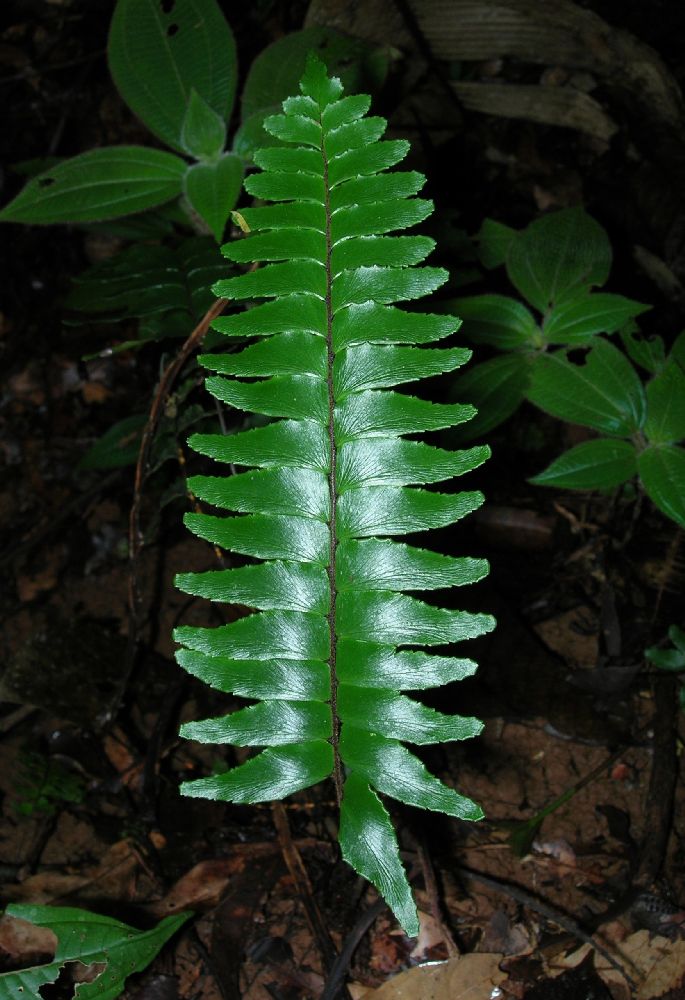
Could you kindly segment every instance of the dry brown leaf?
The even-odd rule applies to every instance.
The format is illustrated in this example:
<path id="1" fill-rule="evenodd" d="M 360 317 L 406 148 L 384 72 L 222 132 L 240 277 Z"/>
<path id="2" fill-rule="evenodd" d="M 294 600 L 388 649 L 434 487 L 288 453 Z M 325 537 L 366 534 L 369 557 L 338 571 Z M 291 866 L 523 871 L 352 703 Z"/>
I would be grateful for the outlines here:
<path id="1" fill-rule="evenodd" d="M 615 956 L 624 966 L 633 979 L 639 980 L 637 993 L 631 993 L 626 982 L 615 969 L 611 967 L 601 955 L 595 954 L 595 969 L 605 983 L 611 987 L 625 990 L 626 997 L 634 996 L 636 1000 L 653 1000 L 680 986 L 685 978 L 685 940 L 679 939 L 675 941 L 659 936 L 650 937 L 648 930 L 641 930 L 627 937 L 615 950 Z M 586 957 L 591 946 L 585 945 L 560 961 L 555 962 L 549 972 L 554 976 L 576 966 Z"/>
<path id="2" fill-rule="evenodd" d="M 216 906 L 227 888 L 232 875 L 245 867 L 245 859 L 241 857 L 205 860 L 199 863 L 181 877 L 162 900 L 154 904 L 152 910 L 160 917 L 190 909 L 196 910 Z"/>
<path id="3" fill-rule="evenodd" d="M 43 871 L 31 876 L 19 884 L 10 884 L 0 887 L 0 891 L 6 900 L 14 902 L 29 902 L 35 904 L 59 903 L 63 905 L 77 905 L 68 897 L 77 896 L 80 901 L 91 899 L 114 899 L 120 901 L 131 901 L 137 897 L 137 885 L 142 861 L 129 840 L 122 840 L 112 845 L 96 866 L 92 866 L 77 874 L 54 871 Z"/>
<path id="4" fill-rule="evenodd" d="M 5 958 L 18 967 L 33 964 L 42 956 L 49 955 L 54 955 L 58 943 L 57 938 L 53 931 L 48 928 L 40 927 L 21 919 L 5 915 L 0 918 L 0 957 Z"/>
<path id="5" fill-rule="evenodd" d="M 506 974 L 499 969 L 499 964 L 505 956 L 499 954 L 471 953 L 445 962 L 419 966 L 396 976 L 377 989 L 364 994 L 361 1000 L 491 1000 L 493 989 L 506 979 Z"/>

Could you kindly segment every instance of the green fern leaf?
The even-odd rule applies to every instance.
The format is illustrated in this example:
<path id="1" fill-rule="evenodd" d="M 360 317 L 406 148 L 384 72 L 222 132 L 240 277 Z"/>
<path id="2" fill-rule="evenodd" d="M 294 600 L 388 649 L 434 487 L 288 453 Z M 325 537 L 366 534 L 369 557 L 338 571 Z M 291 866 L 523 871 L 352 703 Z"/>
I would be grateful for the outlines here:
<path id="1" fill-rule="evenodd" d="M 181 786 L 184 794 L 247 803 L 285 796 L 332 776 L 341 810 L 340 843 L 344 858 L 379 889 L 409 934 L 418 931 L 417 915 L 390 818 L 378 794 L 464 819 L 480 819 L 480 807 L 431 775 L 401 741 L 423 744 L 474 737 L 482 727 L 476 719 L 441 714 L 400 693 L 443 685 L 474 673 L 472 661 L 401 648 L 441 646 L 482 635 L 495 625 L 490 616 L 436 608 L 404 593 L 472 584 L 488 572 L 484 560 L 448 557 L 393 541 L 390 537 L 449 525 L 480 506 L 482 495 L 420 489 L 472 470 L 488 457 L 487 447 L 451 452 L 402 436 L 457 425 L 474 415 L 470 405 L 438 405 L 392 390 L 395 386 L 456 369 L 470 357 L 465 349 L 422 346 L 451 335 L 460 323 L 452 317 L 405 311 L 394 304 L 427 295 L 447 279 L 442 269 L 420 265 L 434 246 L 427 237 L 385 235 L 424 220 L 433 205 L 416 196 L 425 178 L 414 172 L 386 172 L 407 154 L 407 142 L 382 140 L 385 120 L 367 116 L 368 96 L 343 97 L 341 84 L 310 58 L 299 95 L 284 102 L 284 113 L 266 119 L 264 128 L 283 143 L 255 153 L 260 172 L 245 180 L 246 191 L 271 204 L 241 210 L 252 234 L 222 249 L 237 264 L 260 263 L 259 269 L 217 282 L 215 293 L 231 300 L 266 300 L 214 323 L 226 337 L 255 338 L 238 353 L 202 356 L 209 393 L 234 408 L 276 419 L 266 425 L 225 436 L 198 433 L 189 440 L 195 452 L 248 469 L 233 475 L 196 476 L 188 483 L 195 495 L 229 515 L 187 514 L 185 523 L 194 534 L 226 550 L 262 560 L 240 568 L 180 575 L 176 583 L 186 593 L 254 608 L 255 613 L 218 628 L 180 627 L 178 662 L 193 675 L 220 690 L 258 701 L 227 716 L 186 724 L 182 735 L 200 741 L 267 748 L 240 767 Z"/>

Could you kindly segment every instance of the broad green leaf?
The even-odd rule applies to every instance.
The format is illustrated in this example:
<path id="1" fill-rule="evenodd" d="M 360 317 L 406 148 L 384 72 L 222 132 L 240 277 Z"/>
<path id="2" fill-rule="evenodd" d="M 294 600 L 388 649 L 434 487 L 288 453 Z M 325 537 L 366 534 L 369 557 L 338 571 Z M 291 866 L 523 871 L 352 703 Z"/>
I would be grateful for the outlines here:
<path id="1" fill-rule="evenodd" d="M 184 178 L 184 192 L 191 206 L 208 226 L 219 244 L 222 240 L 226 224 L 240 192 L 243 174 L 243 167 L 241 159 L 232 154 L 226 154 L 214 163 L 198 163 L 188 169 Z"/>
<path id="2" fill-rule="evenodd" d="M 645 650 L 645 657 L 661 669 L 671 672 L 680 673 L 685 671 L 685 652 L 679 649 L 663 649 L 656 647 L 651 647 Z"/>
<path id="3" fill-rule="evenodd" d="M 505 263 L 510 246 L 517 234 L 516 230 L 504 224 L 489 218 L 485 218 L 476 237 L 478 248 L 478 255 L 483 266 L 490 270 L 495 268 Z"/>
<path id="4" fill-rule="evenodd" d="M 582 345 L 590 343 L 595 334 L 601 333 L 611 334 L 619 330 L 631 319 L 645 312 L 651 307 L 619 295 L 604 293 L 582 293 L 571 296 L 555 306 L 546 316 L 543 327 L 544 341 L 553 344 Z"/>
<path id="5" fill-rule="evenodd" d="M 685 372 L 676 361 L 671 358 L 662 369 L 648 384 L 646 389 L 647 403 L 647 417 L 644 430 L 649 441 L 654 444 L 665 444 L 677 442 L 685 438 Z"/>
<path id="6" fill-rule="evenodd" d="M 137 460 L 143 428 L 147 420 L 147 414 L 137 414 L 125 418 L 112 426 L 86 453 L 78 463 L 78 468 L 83 470 L 92 469 L 106 469 L 122 467 L 127 465 L 134 464 Z"/>
<path id="7" fill-rule="evenodd" d="M 613 439 L 601 438 L 582 443 L 572 448 L 550 464 L 546 469 L 529 480 L 537 485 L 552 486 L 558 488 L 588 490 L 613 488 L 632 478 L 637 472 L 636 451 L 630 442 Z"/>
<path id="8" fill-rule="evenodd" d="M 312 52 L 320 54 L 331 72 L 340 76 L 346 89 L 355 89 L 361 86 L 377 86 L 381 84 L 387 71 L 387 64 L 382 54 L 374 52 L 367 43 L 329 28 L 315 26 L 287 34 L 263 50 L 252 63 L 243 89 L 241 101 L 241 116 L 243 123 L 252 116 L 272 106 L 277 106 L 297 91 L 308 54 Z"/>
<path id="9" fill-rule="evenodd" d="M 603 285 L 607 280 L 611 265 L 611 249 L 606 231 L 581 208 L 569 208 L 548 214 L 536 220 L 511 240 L 507 255 L 507 272 L 512 283 L 528 302 L 544 313 L 550 305 L 559 304 L 571 291 Z"/>
<path id="10" fill-rule="evenodd" d="M 116 146 L 92 150 L 60 163 L 29 181 L 18 195 L 0 213 L 0 221 L 40 224 L 92 222 L 120 217 L 152 208 L 180 195 L 186 164 L 179 157 L 164 151 L 135 146 Z"/>
<path id="11" fill-rule="evenodd" d="M 673 625 L 669 627 L 668 634 L 670 640 L 682 654 L 685 654 L 685 631 L 677 626 Z"/>
<path id="12" fill-rule="evenodd" d="M 457 432 L 458 439 L 466 440 L 482 436 L 507 419 L 524 400 L 529 386 L 533 364 L 533 358 L 522 353 L 512 353 L 496 357 L 474 366 L 455 379 L 451 393 L 453 397 L 473 404 L 478 412 L 475 418 Z"/>
<path id="13" fill-rule="evenodd" d="M 310 58 L 298 95 L 283 101 L 283 113 L 267 116 L 264 128 L 279 142 L 256 152 L 246 191 L 265 203 L 241 211 L 249 234 L 221 249 L 237 265 L 259 265 L 216 283 L 215 293 L 234 301 L 213 328 L 238 348 L 200 361 L 218 374 L 207 379 L 206 388 L 225 404 L 272 420 L 248 430 L 193 435 L 188 443 L 195 451 L 229 467 L 230 474 L 191 477 L 189 489 L 220 512 L 186 514 L 185 523 L 194 534 L 220 548 L 259 562 L 178 576 L 185 591 L 210 600 L 239 603 L 254 612 L 218 627 L 182 626 L 175 631 L 180 665 L 217 689 L 256 699 L 258 704 L 218 717 L 185 724 L 183 735 L 205 741 L 269 748 L 224 774 L 202 778 L 182 787 L 186 794 L 244 803 L 282 797 L 331 776 L 342 804 L 341 841 L 344 855 L 378 886 L 408 930 L 416 929 L 416 914 L 392 829 L 377 792 L 466 819 L 479 819 L 479 807 L 431 775 L 398 741 L 422 743 L 471 738 L 481 730 L 478 720 L 440 713 L 400 693 L 402 688 L 426 689 L 471 675 L 475 665 L 469 659 L 397 651 L 396 646 L 442 646 L 478 637 L 494 627 L 491 616 L 437 607 L 405 592 L 467 585 L 485 576 L 487 563 L 392 542 L 387 538 L 451 524 L 481 506 L 482 493 L 414 489 L 472 471 L 490 455 L 485 445 L 456 452 L 404 436 L 460 425 L 474 414 L 468 402 L 436 403 L 393 387 L 456 369 L 470 357 L 467 349 L 426 346 L 455 332 L 459 319 L 399 308 L 396 303 L 425 296 L 444 282 L 446 271 L 421 265 L 434 246 L 425 236 L 388 234 L 414 225 L 430 213 L 431 203 L 415 197 L 425 179 L 415 172 L 386 172 L 408 152 L 404 141 L 382 141 L 386 121 L 367 115 L 369 97 L 343 97 L 342 85 Z M 273 87 L 294 71 L 288 49 L 302 40 L 276 42 L 280 63 L 253 71 L 244 102 L 274 101 Z M 264 95 L 254 90 L 262 72 Z"/>
<path id="14" fill-rule="evenodd" d="M 637 328 L 621 331 L 621 338 L 627 353 L 631 360 L 651 374 L 657 374 L 662 368 L 665 363 L 665 351 L 663 339 L 659 335 L 654 335 L 648 338 L 642 336 Z"/>
<path id="15" fill-rule="evenodd" d="M 21 997 L 39 997 L 43 995 L 42 988 L 57 981 L 61 969 L 69 962 L 80 963 L 84 966 L 103 963 L 104 968 L 92 982 L 76 984 L 73 994 L 76 1000 L 114 1000 L 122 994 L 127 977 L 146 968 L 167 941 L 191 916 L 187 912 L 167 917 L 151 930 L 141 931 L 112 918 L 76 908 L 22 904 L 10 904 L 5 912 L 8 917 L 27 921 L 37 926 L 50 929 L 57 937 L 57 946 L 54 959 L 47 963 L 16 971 L 0 974 L 0 1000 L 16 1000 Z"/>
<path id="16" fill-rule="evenodd" d="M 685 528 L 685 450 L 677 446 L 668 445 L 659 447 L 649 447 L 638 456 L 638 470 L 640 478 L 648 495 L 658 509 L 682 528 Z"/>
<path id="17" fill-rule="evenodd" d="M 219 157 L 224 148 L 226 137 L 226 126 L 222 117 L 192 88 L 190 94 L 182 127 L 181 140 L 183 147 L 189 154 L 198 159 L 213 161 Z"/>
<path id="18" fill-rule="evenodd" d="M 670 357 L 678 363 L 683 370 L 685 370 L 685 330 L 678 335 L 670 352 Z"/>
<path id="19" fill-rule="evenodd" d="M 108 63 L 116 86 L 129 107 L 158 138 L 181 153 L 187 151 L 183 141 L 184 124 L 193 89 L 223 123 L 229 120 L 234 101 L 237 71 L 236 48 L 232 32 L 215 0 L 118 0 L 111 23 L 108 44 Z"/>
<path id="20" fill-rule="evenodd" d="M 580 365 L 568 360 L 564 352 L 558 352 L 540 357 L 534 367 L 527 399 L 545 411 L 563 420 L 588 426 L 612 435 L 625 436 L 632 434 L 643 426 L 645 417 L 645 392 L 634 369 L 623 353 L 608 341 L 597 340 Z"/>
<path id="21" fill-rule="evenodd" d="M 528 309 L 517 300 L 500 295 L 481 295 L 467 298 L 451 300 L 445 303 L 446 307 L 463 320 L 462 332 L 467 339 L 475 343 L 487 343 L 501 350 L 512 350 L 523 347 L 535 348 L 541 345 L 541 334 L 535 319 Z"/>

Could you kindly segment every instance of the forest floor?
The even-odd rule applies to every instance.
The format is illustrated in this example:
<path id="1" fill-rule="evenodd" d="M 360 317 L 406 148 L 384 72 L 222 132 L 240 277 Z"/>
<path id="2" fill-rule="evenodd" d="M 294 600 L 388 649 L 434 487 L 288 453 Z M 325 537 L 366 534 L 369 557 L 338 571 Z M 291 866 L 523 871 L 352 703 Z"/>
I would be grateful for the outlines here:
<path id="1" fill-rule="evenodd" d="M 145 927 L 170 914 L 192 909 L 196 915 L 122 995 L 131 1000 L 292 1000 L 299 997 L 576 998 L 685 997 L 685 794 L 680 777 L 684 728 L 672 676 L 651 671 L 643 652 L 682 616 L 683 534 L 646 505 L 637 516 L 630 500 L 537 490 L 523 479 L 538 468 L 553 422 L 526 410 L 492 437 L 493 458 L 476 483 L 487 495 L 486 507 L 458 529 L 435 536 L 440 550 L 488 557 L 492 575 L 469 594 L 469 608 L 495 613 L 499 628 L 467 650 L 481 664 L 477 677 L 428 696 L 429 705 L 485 719 L 481 738 L 421 753 L 431 770 L 482 805 L 487 819 L 475 825 L 404 809 L 392 809 L 422 917 L 419 939 L 408 939 L 370 889 L 338 858 L 332 788 L 320 785 L 273 807 L 239 807 L 178 797 L 178 781 L 226 763 L 226 751 L 178 739 L 178 724 L 231 708 L 237 701 L 210 693 L 174 664 L 173 626 L 204 621 L 202 609 L 172 586 L 175 572 L 212 568 L 213 553 L 181 528 L 182 499 L 161 508 L 158 487 L 142 491 L 142 521 L 149 540 L 136 566 L 144 613 L 136 647 L 129 642 L 128 522 L 132 498 L 133 467 L 96 472 L 76 469 L 81 455 L 115 420 L 148 407 L 163 358 L 158 349 L 80 360 L 122 331 L 63 327 L 59 303 L 74 276 L 108 244 L 81 229 L 14 229 L 2 255 L 6 287 L 0 331 L 3 383 L 0 433 L 3 564 L 0 708 L 0 900 L 85 907 Z M 35 15 L 7 17 L 0 40 L 0 74 L 15 100 L 8 163 L 56 151 L 68 155 L 95 141 L 136 141 L 137 124 L 124 116 L 101 63 L 110 4 L 66 4 L 74 19 L 54 17 L 61 5 L 31 3 Z M 506 123 L 473 114 L 471 131 L 436 151 L 436 200 L 471 233 L 485 214 L 522 225 L 542 208 L 583 202 L 601 215 L 608 167 L 567 129 Z M 659 242 L 655 233 L 641 235 L 639 214 L 619 225 L 609 205 L 603 220 L 618 245 L 616 285 L 657 304 L 657 322 L 672 325 L 682 316 L 682 300 L 636 269 L 627 246 Z M 50 953 L 50 939 L 0 918 L 0 972 L 41 961 Z M 451 156 L 472 158 L 458 169 L 458 188 L 474 191 L 467 210 L 452 190 Z M 82 74 L 74 87 L 62 70 L 26 77 L 26 67 L 48 61 Z M 283 6 L 274 3 L 261 45 L 284 26 Z M 357 941 L 337 980 L 328 956 Z M 42 997 L 71 997 L 73 969 Z M 647 30 L 630 6 L 631 31 Z M 605 3 L 602 16 L 620 16 Z"/>

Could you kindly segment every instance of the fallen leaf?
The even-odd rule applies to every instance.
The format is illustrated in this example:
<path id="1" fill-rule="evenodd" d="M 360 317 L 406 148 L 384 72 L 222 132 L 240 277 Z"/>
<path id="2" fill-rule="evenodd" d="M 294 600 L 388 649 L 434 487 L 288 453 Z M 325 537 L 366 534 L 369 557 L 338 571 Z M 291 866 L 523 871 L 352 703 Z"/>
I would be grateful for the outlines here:
<path id="1" fill-rule="evenodd" d="M 47 904 L 73 896 L 85 902 L 89 899 L 131 901 L 137 898 L 137 882 L 142 863 L 130 840 L 122 840 L 112 845 L 97 865 L 85 869 L 80 874 L 69 874 L 56 871 L 43 871 L 29 877 L 19 884 L 13 883 L 0 887 L 0 891 L 5 899 L 14 902 L 26 901 L 35 904 Z"/>
<path id="2" fill-rule="evenodd" d="M 360 1000 L 491 1000 L 495 989 L 507 976 L 498 967 L 504 956 L 500 954 L 470 953 L 444 962 L 420 966 L 395 976 L 379 988 L 366 992 Z"/>
<path id="3" fill-rule="evenodd" d="M 638 981 L 638 989 L 635 994 L 631 993 L 625 980 L 601 955 L 595 954 L 595 969 L 605 983 L 613 989 L 624 989 L 626 997 L 634 996 L 636 1000 L 653 1000 L 682 985 L 685 978 L 685 941 L 681 939 L 675 941 L 659 936 L 651 936 L 647 930 L 641 930 L 627 937 L 614 951 L 614 955 L 633 979 Z M 579 964 L 587 956 L 590 946 L 586 945 L 550 966 L 550 973 L 554 975 Z M 623 997 L 618 991 L 616 996 Z"/>
<path id="4" fill-rule="evenodd" d="M 40 927 L 25 920 L 4 914 L 0 919 L 0 962 L 4 968 L 11 963 L 12 966 L 19 967 L 36 964 L 45 956 L 54 956 L 58 943 L 57 938 L 53 931 L 48 928 Z"/>
<path id="5" fill-rule="evenodd" d="M 164 898 L 151 908 L 159 917 L 189 909 L 206 909 L 216 906 L 225 892 L 231 878 L 235 873 L 243 870 L 245 866 L 245 859 L 239 856 L 230 858 L 214 859 L 200 862 L 179 879 Z"/>

